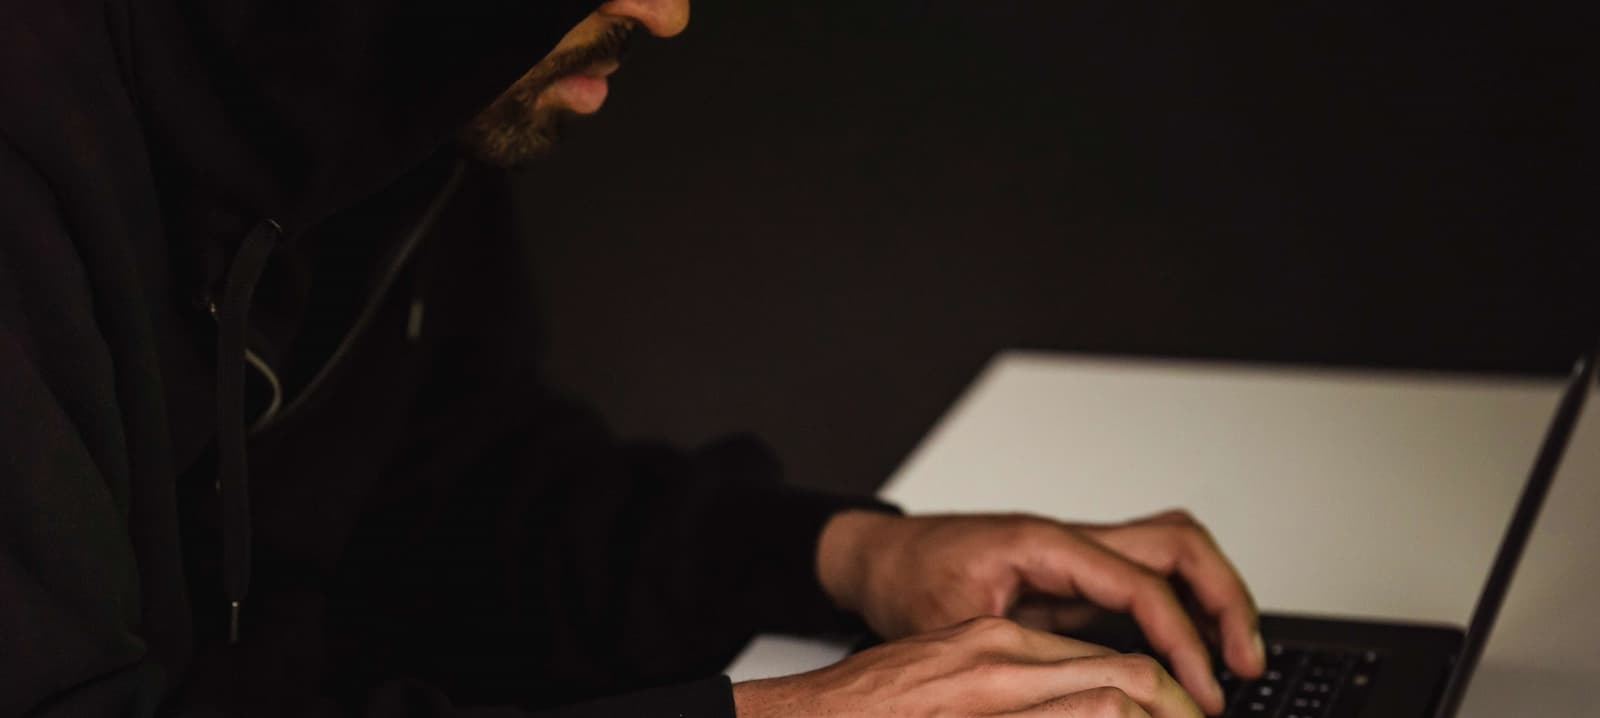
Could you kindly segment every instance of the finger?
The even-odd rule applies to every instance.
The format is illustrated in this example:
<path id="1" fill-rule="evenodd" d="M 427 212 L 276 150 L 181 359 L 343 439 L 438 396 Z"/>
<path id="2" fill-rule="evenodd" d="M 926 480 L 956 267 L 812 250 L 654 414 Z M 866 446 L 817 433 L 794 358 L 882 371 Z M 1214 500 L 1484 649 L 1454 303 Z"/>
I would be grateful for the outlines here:
<path id="1" fill-rule="evenodd" d="M 1205 528 L 1185 512 L 1173 511 L 1122 527 L 1090 530 L 1091 538 L 1163 574 L 1176 574 L 1183 579 L 1201 609 L 1218 626 L 1224 658 L 1230 669 L 1244 677 L 1257 677 L 1265 668 L 1264 646 L 1261 641 L 1257 608 L 1242 578 Z"/>
<path id="2" fill-rule="evenodd" d="M 1150 718 L 1150 714 L 1120 690 L 1110 687 L 1093 689 L 1057 698 L 1023 710 L 1004 714 L 1008 718 Z"/>
<path id="3" fill-rule="evenodd" d="M 1218 624 L 1225 661 L 1232 670 L 1245 677 L 1255 677 L 1265 670 L 1265 648 L 1259 632 L 1259 616 L 1257 607 L 1242 577 L 1209 532 L 1187 512 L 1173 510 L 1157 520 L 1169 523 L 1178 549 L 1176 571 L 1185 581 L 1203 610 Z"/>
<path id="4" fill-rule="evenodd" d="M 1105 610 L 1088 601 L 1033 594 L 1025 596 L 1014 605 L 1009 614 L 1010 619 L 1030 628 L 1070 635 L 1104 617 Z"/>
<path id="5" fill-rule="evenodd" d="M 1021 569 L 1030 585 L 1040 590 L 1064 596 L 1081 596 L 1105 608 L 1132 614 L 1152 646 L 1170 661 L 1179 679 L 1201 705 L 1211 712 L 1220 712 L 1224 706 L 1221 689 L 1212 673 L 1208 654 L 1195 627 L 1165 579 L 1105 547 L 1061 527 L 1038 538 L 1039 543 L 1023 553 Z"/>
<path id="6" fill-rule="evenodd" d="M 1053 630 L 1056 607 L 1050 599 L 1041 599 L 1025 598 L 1017 602 L 1008 613 L 1008 617 L 1019 624 L 1031 629 L 1044 631 Z"/>
<path id="7" fill-rule="evenodd" d="M 1057 606 L 1052 618 L 1052 631 L 1070 634 L 1075 631 L 1081 630 L 1104 618 L 1106 611 L 1100 607 L 1086 601 L 1074 601 Z"/>
<path id="8" fill-rule="evenodd" d="M 1207 532 L 1197 524 L 1187 527 L 1177 527 L 1178 541 L 1183 545 L 1176 571 L 1186 583 L 1202 610 L 1216 622 L 1220 634 L 1224 660 L 1235 673 L 1245 677 L 1258 677 L 1265 669 L 1265 648 L 1259 630 L 1259 615 L 1256 605 L 1241 576 Z"/>
<path id="9" fill-rule="evenodd" d="M 1019 668 L 1016 675 L 1021 682 L 1032 686 L 1034 700 L 1043 703 L 1087 691 L 1112 687 L 1146 711 L 1154 718 L 1202 718 L 1201 709 L 1177 682 L 1151 657 L 1134 654 L 1117 654 L 1066 660 L 1053 664 Z"/>

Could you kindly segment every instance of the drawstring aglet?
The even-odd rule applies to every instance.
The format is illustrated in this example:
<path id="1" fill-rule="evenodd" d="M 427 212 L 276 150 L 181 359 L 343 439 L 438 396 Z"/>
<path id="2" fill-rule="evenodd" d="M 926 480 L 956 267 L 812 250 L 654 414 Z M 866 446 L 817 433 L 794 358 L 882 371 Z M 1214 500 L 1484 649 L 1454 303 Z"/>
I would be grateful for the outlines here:
<path id="1" fill-rule="evenodd" d="M 228 637 L 230 645 L 237 644 L 239 639 L 239 633 L 240 601 L 235 600 L 230 602 L 230 611 Z"/>

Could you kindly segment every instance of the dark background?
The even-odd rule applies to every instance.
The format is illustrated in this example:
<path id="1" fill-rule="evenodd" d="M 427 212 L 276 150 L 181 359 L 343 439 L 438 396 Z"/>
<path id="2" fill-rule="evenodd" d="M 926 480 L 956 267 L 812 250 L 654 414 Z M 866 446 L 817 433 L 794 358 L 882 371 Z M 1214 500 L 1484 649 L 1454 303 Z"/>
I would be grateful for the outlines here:
<path id="1" fill-rule="evenodd" d="M 559 153 L 517 178 L 541 279 L 555 382 L 597 404 L 623 433 L 693 444 L 730 430 L 754 430 L 779 448 L 796 483 L 867 492 L 883 480 L 991 354 L 1004 347 L 1280 362 L 1507 372 L 1559 372 L 1600 329 L 1595 226 L 1593 19 L 1544 3 L 1413 6 L 1409 4 L 1153 2 L 1135 0 L 696 2 L 689 32 L 674 41 L 645 43 L 616 78 L 606 110 L 576 127 Z"/>

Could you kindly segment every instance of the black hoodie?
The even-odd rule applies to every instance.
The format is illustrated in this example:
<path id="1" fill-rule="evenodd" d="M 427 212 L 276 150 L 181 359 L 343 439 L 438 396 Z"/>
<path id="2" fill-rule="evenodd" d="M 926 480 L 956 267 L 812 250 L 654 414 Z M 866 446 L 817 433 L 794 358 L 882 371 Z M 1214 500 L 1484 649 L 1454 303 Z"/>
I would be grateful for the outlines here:
<path id="1" fill-rule="evenodd" d="M 0 715 L 506 715 L 529 709 L 584 716 L 731 716 L 730 688 L 717 671 L 756 630 L 823 631 L 840 625 L 813 573 L 815 539 L 829 514 L 863 502 L 786 488 L 767 449 L 744 437 L 692 453 L 617 442 L 588 411 L 541 388 L 524 250 L 514 241 L 500 176 L 454 157 L 451 135 L 596 7 L 593 0 L 278 0 L 5 0 L 0 48 Z"/>

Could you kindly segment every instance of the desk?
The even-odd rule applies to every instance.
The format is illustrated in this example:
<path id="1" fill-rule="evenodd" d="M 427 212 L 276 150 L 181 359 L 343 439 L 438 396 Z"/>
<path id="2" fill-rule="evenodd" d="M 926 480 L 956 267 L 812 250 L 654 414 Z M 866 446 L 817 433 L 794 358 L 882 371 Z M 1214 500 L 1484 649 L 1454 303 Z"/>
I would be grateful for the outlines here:
<path id="1" fill-rule="evenodd" d="M 1400 372 L 1291 369 L 1264 366 L 1091 358 L 1010 351 L 995 358 L 887 483 L 882 495 L 913 513 L 1027 511 L 1070 520 L 1111 521 L 1183 505 L 1205 522 L 1245 575 L 1262 609 L 1465 624 L 1562 387 L 1560 381 Z M 1600 705 L 1600 600 L 1600 405 L 1592 401 L 1570 447 L 1460 716 L 1466 718 L 1511 715 L 1594 715 Z M 842 645 L 762 636 L 729 669 L 736 680 L 808 670 L 842 657 Z"/>

